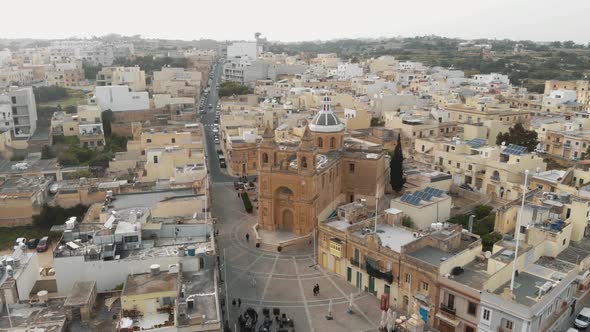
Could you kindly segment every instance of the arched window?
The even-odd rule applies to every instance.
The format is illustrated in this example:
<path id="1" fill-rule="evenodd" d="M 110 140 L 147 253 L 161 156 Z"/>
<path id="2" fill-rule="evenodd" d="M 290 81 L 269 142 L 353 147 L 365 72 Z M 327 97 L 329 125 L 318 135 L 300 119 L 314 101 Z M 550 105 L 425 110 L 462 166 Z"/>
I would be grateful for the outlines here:
<path id="1" fill-rule="evenodd" d="M 324 138 L 320 137 L 318 139 L 318 147 L 321 148 L 323 147 L 323 139 Z"/>
<path id="2" fill-rule="evenodd" d="M 331 148 L 335 148 L 336 143 L 336 139 L 333 137 L 331 137 L 330 140 L 330 146 Z"/>
<path id="3" fill-rule="evenodd" d="M 262 160 L 263 164 L 267 164 L 268 162 L 268 155 L 267 153 L 263 153 L 262 156 Z"/>
<path id="4" fill-rule="evenodd" d="M 301 160 L 301 167 L 304 169 L 308 168 L 307 167 L 307 161 L 306 157 L 302 157 Z"/>

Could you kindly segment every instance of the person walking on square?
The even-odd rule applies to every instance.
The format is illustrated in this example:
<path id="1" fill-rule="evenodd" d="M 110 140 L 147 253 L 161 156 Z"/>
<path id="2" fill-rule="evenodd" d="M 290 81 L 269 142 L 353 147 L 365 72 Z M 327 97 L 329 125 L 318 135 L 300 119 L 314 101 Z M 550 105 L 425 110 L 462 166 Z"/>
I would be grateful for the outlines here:
<path id="1" fill-rule="evenodd" d="M 249 241 L 249 237 L 250 237 L 249 233 L 246 233 L 246 239 L 248 243 Z"/>
<path id="2" fill-rule="evenodd" d="M 238 307 L 241 307 L 241 300 L 242 299 L 238 298 Z"/>
<path id="3" fill-rule="evenodd" d="M 316 291 L 318 295 L 320 292 L 320 288 L 319 284 L 316 284 L 315 288 L 316 286 Z"/>

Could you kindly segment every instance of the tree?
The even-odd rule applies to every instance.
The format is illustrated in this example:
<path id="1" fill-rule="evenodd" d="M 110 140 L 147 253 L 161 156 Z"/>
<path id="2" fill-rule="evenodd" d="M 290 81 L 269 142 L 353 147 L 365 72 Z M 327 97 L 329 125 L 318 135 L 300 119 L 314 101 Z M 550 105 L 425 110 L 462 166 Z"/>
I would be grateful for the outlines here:
<path id="1" fill-rule="evenodd" d="M 522 146 L 526 147 L 529 152 L 534 150 L 537 146 L 538 142 L 538 135 L 536 131 L 532 130 L 526 130 L 521 123 L 516 123 L 513 127 L 509 128 L 509 132 L 505 133 L 499 133 L 496 138 L 496 144 L 501 145 L 503 141 L 507 144 L 513 144 Z"/>
<path id="2" fill-rule="evenodd" d="M 394 191 L 399 192 L 401 191 L 405 182 L 403 175 L 403 155 L 401 143 L 401 134 L 398 134 L 398 141 L 390 160 L 390 183 Z"/>
<path id="3" fill-rule="evenodd" d="M 51 159 L 55 157 L 54 153 L 52 151 L 50 146 L 49 145 L 45 145 L 42 147 L 41 154 L 41 159 Z"/>
<path id="4" fill-rule="evenodd" d="M 102 112 L 101 115 L 103 126 L 104 133 L 105 137 L 109 137 L 112 133 L 112 129 L 111 125 L 113 118 L 113 114 L 112 110 L 109 109 Z"/>
<path id="5" fill-rule="evenodd" d="M 378 118 L 371 118 L 371 121 L 370 126 L 373 127 L 379 127 L 384 126 L 384 122 L 382 121 Z"/>
<path id="6" fill-rule="evenodd" d="M 252 90 L 250 89 L 246 86 L 236 82 L 227 81 L 229 82 L 223 82 L 220 86 L 219 92 L 219 96 L 222 97 L 236 95 L 240 95 L 252 93 Z"/>
<path id="7" fill-rule="evenodd" d="M 35 98 L 36 103 L 41 103 L 53 101 L 65 98 L 68 96 L 68 90 L 65 88 L 57 86 L 44 86 L 40 87 L 34 87 L 33 90 Z"/>

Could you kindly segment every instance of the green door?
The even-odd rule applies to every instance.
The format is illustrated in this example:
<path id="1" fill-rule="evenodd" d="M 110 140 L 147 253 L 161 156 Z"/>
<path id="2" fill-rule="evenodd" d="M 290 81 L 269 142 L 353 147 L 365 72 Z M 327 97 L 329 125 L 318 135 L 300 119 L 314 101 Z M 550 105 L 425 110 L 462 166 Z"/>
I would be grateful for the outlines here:
<path id="1" fill-rule="evenodd" d="M 362 272 L 358 271 L 357 274 L 356 287 L 360 289 L 362 289 Z"/>
<path id="2" fill-rule="evenodd" d="M 359 264 L 360 262 L 360 253 L 358 248 L 355 248 L 354 251 L 354 260 L 356 264 Z"/>
<path id="3" fill-rule="evenodd" d="M 375 294 L 376 294 L 375 287 L 375 278 L 373 276 L 369 276 L 369 292 Z"/>
<path id="4" fill-rule="evenodd" d="M 352 282 L 352 271 L 351 267 L 347 267 L 347 280 L 349 283 Z"/>

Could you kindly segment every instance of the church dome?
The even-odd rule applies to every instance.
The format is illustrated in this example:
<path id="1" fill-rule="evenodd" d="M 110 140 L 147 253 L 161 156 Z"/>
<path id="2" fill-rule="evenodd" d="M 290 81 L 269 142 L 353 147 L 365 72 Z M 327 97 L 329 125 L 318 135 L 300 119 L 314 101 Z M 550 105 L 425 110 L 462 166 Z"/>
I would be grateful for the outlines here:
<path id="1" fill-rule="evenodd" d="M 309 125 L 309 129 L 314 132 L 322 132 L 326 133 L 333 132 L 339 132 L 344 130 L 344 125 L 338 118 L 334 113 L 331 108 L 331 101 L 328 96 L 324 96 L 322 102 L 321 108 L 319 112 L 314 116 Z"/>

